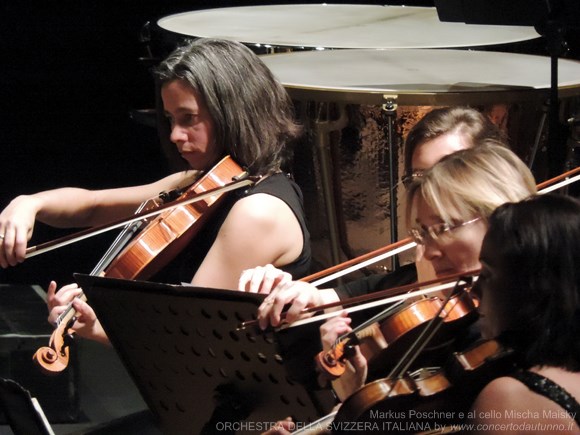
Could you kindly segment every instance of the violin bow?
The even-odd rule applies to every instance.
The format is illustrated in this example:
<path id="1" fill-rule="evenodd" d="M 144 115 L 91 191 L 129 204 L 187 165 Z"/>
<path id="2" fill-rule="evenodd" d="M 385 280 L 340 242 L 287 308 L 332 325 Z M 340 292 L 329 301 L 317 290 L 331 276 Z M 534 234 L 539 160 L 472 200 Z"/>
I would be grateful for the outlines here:
<path id="1" fill-rule="evenodd" d="M 208 190 L 185 199 L 162 205 L 152 210 L 147 210 L 143 212 L 137 213 L 130 217 L 119 220 L 100 226 L 90 228 L 78 232 L 71 235 L 30 247 L 26 251 L 25 258 L 36 256 L 88 238 L 92 237 L 135 222 L 156 216 L 167 210 L 182 206 L 187 205 L 246 186 L 256 183 L 253 177 L 248 176 L 240 180 L 237 180 L 219 187 Z"/>
<path id="2" fill-rule="evenodd" d="M 416 243 L 412 241 L 410 237 L 404 239 L 355 258 L 344 262 L 328 269 L 310 275 L 301 279 L 300 281 L 311 282 L 315 287 L 333 280 L 337 278 L 355 271 L 374 263 L 391 257 L 415 247 Z"/>
<path id="3" fill-rule="evenodd" d="M 414 283 L 348 299 L 310 308 L 303 309 L 300 313 L 300 315 L 308 314 L 332 308 L 349 306 L 340 311 L 334 311 L 307 318 L 297 320 L 291 323 L 283 323 L 287 313 L 281 313 L 281 318 L 282 324 L 275 329 L 279 330 L 291 328 L 338 316 L 342 310 L 351 313 L 356 312 L 415 297 L 422 296 L 432 293 L 439 292 L 453 287 L 458 279 L 468 276 L 472 276 L 475 282 L 480 270 L 476 269 L 471 271 L 453 274 L 420 283 Z M 240 323 L 237 330 L 241 330 L 251 327 L 257 327 L 259 321 L 255 320 L 251 320 Z"/>

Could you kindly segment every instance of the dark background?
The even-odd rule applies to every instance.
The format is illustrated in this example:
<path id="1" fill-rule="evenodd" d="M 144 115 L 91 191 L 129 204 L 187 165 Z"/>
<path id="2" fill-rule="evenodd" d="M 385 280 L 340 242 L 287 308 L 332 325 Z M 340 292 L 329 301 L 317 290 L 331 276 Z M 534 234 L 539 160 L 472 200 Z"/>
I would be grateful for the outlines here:
<path id="1" fill-rule="evenodd" d="M 155 128 L 135 122 L 129 115 L 132 110 L 154 107 L 153 84 L 148 71 L 149 64 L 138 59 L 147 55 L 145 44 L 139 40 L 146 21 L 155 22 L 160 17 L 189 10 L 261 4 L 266 2 L 149 0 L 47 0 L 43 1 L 19 0 L 0 2 L 0 41 L 1 47 L 0 88 L 1 127 L 0 132 L 0 208 L 4 208 L 12 198 L 18 195 L 64 186 L 99 188 L 137 184 L 155 180 L 168 173 L 168 166 L 161 152 Z M 62 284 L 71 282 L 73 272 L 89 273 L 112 239 L 112 235 L 104 235 L 27 260 L 23 265 L 0 272 L 0 283 L 39 284 L 45 288 L 51 278 Z M 71 232 L 49 228 L 37 223 L 31 246 Z M 409 6 L 433 6 L 431 1 L 405 1 Z M 382 4 L 386 2 L 363 2 L 367 4 Z"/>

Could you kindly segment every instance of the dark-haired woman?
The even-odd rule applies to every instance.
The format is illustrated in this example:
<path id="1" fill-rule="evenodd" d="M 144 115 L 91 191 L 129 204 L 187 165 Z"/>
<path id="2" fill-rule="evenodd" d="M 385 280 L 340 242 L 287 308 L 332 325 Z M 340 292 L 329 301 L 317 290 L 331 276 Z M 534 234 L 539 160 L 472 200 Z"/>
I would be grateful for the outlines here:
<path id="1" fill-rule="evenodd" d="M 497 433 L 580 433 L 580 262 L 580 202 L 572 197 L 545 194 L 521 202 L 507 204 L 497 209 L 491 217 L 481 252 L 481 275 L 474 290 L 479 296 L 483 336 L 496 339 L 516 352 L 521 369 L 508 376 L 497 378 L 486 386 L 479 395 L 472 409 L 474 432 Z"/>

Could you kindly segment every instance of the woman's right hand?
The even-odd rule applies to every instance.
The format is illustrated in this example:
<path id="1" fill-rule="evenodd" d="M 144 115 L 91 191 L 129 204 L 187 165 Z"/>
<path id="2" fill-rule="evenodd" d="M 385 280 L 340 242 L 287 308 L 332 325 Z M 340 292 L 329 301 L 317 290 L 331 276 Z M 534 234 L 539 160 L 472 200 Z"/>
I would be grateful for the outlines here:
<path id="1" fill-rule="evenodd" d="M 72 300 L 72 306 L 76 312 L 76 320 L 72 326 L 72 330 L 80 337 L 100 342 L 104 344 L 109 344 L 108 338 L 93 310 L 88 303 L 77 297 L 82 294 L 82 289 L 76 284 L 71 284 L 64 286 L 57 292 L 57 284 L 51 280 L 47 293 L 47 303 L 49 311 L 48 321 L 54 326 L 58 318 L 67 308 Z"/>
<path id="2" fill-rule="evenodd" d="M 269 264 L 265 266 L 259 266 L 252 269 L 248 269 L 243 271 L 239 279 L 238 285 L 238 289 L 245 292 L 254 293 L 269 294 L 277 287 L 292 281 L 292 276 L 288 273 L 276 268 L 273 265 Z"/>
<path id="3" fill-rule="evenodd" d="M 293 281 L 291 275 L 271 265 L 263 267 L 258 267 L 244 271 L 239 279 L 239 290 L 257 293 L 267 293 L 268 295 L 258 309 L 258 319 L 260 328 L 265 329 L 268 325 L 279 326 L 281 322 L 281 314 L 285 306 L 290 303 L 290 307 L 286 313 L 285 322 L 291 323 L 299 318 L 301 311 L 306 308 L 322 305 L 323 301 L 319 290 L 311 284 L 300 281 Z"/>
<path id="4" fill-rule="evenodd" d="M 39 205 L 38 200 L 31 196 L 22 195 L 15 198 L 9 204 L 0 214 L 0 255 L 0 267 L 5 268 L 11 266 L 15 266 L 24 261 L 26 253 L 27 243 L 31 238 Z"/>

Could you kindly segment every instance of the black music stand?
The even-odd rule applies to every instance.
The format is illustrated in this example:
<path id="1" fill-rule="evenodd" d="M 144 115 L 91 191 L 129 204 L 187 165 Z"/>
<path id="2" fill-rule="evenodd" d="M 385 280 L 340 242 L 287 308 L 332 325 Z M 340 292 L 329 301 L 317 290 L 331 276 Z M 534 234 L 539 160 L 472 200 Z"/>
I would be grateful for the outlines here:
<path id="1" fill-rule="evenodd" d="M 40 405 L 36 399 L 32 397 L 29 391 L 25 389 L 19 384 L 12 380 L 0 378 L 0 410 L 3 411 L 12 430 L 15 435 L 55 435 Z"/>
<path id="2" fill-rule="evenodd" d="M 105 278 L 76 274 L 76 278 L 98 316 L 113 345 L 163 431 L 172 434 L 252 434 L 264 432 L 275 422 L 290 415 L 298 422 L 313 422 L 323 412 L 305 387 L 290 379 L 273 333 L 236 329 L 241 322 L 253 318 L 264 296 L 240 292 Z"/>
<path id="3" fill-rule="evenodd" d="M 461 22 L 468 24 L 534 26 L 537 32 L 546 38 L 547 50 L 551 59 L 551 82 L 549 104 L 549 162 L 550 176 L 555 176 L 562 172 L 565 159 L 565 148 L 556 146 L 560 143 L 561 135 L 561 127 L 559 122 L 558 97 L 558 57 L 564 54 L 567 50 L 567 44 L 565 37 L 567 30 L 580 29 L 580 1 L 576 0 L 434 0 L 440 21 Z"/>

